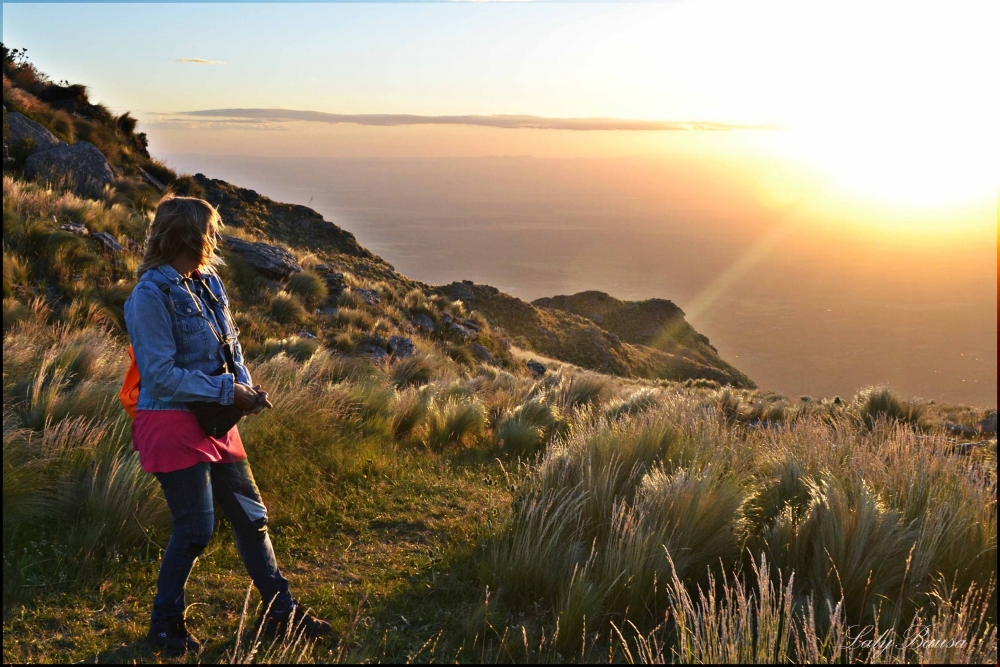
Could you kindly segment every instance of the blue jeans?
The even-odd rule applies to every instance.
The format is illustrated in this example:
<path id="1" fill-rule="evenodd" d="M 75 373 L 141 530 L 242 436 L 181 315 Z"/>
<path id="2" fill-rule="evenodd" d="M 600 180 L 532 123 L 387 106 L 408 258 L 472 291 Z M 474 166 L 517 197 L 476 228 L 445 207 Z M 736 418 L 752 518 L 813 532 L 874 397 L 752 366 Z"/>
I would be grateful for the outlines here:
<path id="1" fill-rule="evenodd" d="M 214 502 L 218 502 L 232 526 L 238 551 L 247 571 L 261 595 L 265 609 L 270 605 L 270 615 L 280 618 L 287 615 L 295 606 L 288 584 L 279 571 L 267 530 L 267 511 L 262 502 L 248 462 L 244 460 L 234 463 L 200 463 L 188 468 L 172 472 L 155 474 L 162 488 L 172 516 L 173 530 L 161 563 L 152 615 L 153 622 L 170 621 L 183 618 L 185 610 L 185 586 L 194 564 L 211 539 L 215 523 Z"/>

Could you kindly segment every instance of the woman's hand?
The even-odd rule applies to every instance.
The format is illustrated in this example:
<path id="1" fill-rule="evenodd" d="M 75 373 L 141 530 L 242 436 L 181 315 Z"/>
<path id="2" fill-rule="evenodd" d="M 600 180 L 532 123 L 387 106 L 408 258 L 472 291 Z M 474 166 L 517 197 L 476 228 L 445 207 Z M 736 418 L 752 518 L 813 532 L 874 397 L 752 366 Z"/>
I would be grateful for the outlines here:
<path id="1" fill-rule="evenodd" d="M 245 412 L 251 411 L 258 405 L 259 399 L 259 393 L 247 385 L 240 383 L 235 383 L 234 388 L 234 405 Z"/>
<path id="2" fill-rule="evenodd" d="M 267 408 L 271 408 L 273 407 L 272 403 L 268 400 L 268 392 L 263 390 L 262 385 L 258 384 L 253 388 L 257 395 L 257 403 L 247 414 L 258 414 Z"/>

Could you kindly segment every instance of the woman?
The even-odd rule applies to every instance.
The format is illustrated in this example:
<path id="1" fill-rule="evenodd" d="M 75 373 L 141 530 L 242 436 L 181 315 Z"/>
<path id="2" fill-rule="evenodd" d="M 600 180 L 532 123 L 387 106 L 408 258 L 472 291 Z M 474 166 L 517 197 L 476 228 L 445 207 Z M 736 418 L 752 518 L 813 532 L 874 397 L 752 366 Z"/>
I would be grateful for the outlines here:
<path id="1" fill-rule="evenodd" d="M 210 203 L 197 198 L 169 197 L 160 202 L 148 233 L 145 255 L 137 271 L 139 280 L 125 306 L 126 323 L 140 377 L 140 391 L 131 433 L 144 470 L 157 476 L 172 515 L 173 531 L 162 560 L 147 640 L 155 647 L 172 652 L 199 651 L 202 645 L 185 628 L 185 584 L 196 560 L 210 541 L 215 521 L 214 505 L 217 501 L 231 523 L 240 557 L 263 599 L 265 612 L 260 621 L 264 635 L 284 633 L 289 625 L 313 638 L 330 633 L 330 625 L 300 610 L 278 568 L 267 530 L 267 517 L 236 426 L 217 437 L 207 435 L 191 405 L 219 404 L 238 408 L 234 415 L 257 413 L 272 406 L 261 386 L 252 386 L 223 285 L 212 267 L 222 262 L 216 253 L 219 217 Z"/>

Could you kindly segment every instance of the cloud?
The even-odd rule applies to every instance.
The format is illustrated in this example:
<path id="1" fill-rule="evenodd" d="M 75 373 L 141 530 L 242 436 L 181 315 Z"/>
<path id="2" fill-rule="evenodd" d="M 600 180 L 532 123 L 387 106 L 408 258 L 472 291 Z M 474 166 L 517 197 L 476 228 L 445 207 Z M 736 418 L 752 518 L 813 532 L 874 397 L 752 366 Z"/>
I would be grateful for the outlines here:
<path id="1" fill-rule="evenodd" d="M 657 121 L 611 118 L 553 118 L 525 115 L 472 115 L 432 116 L 401 114 L 337 114 L 304 110 L 250 108 L 246 109 L 216 109 L 182 112 L 176 115 L 187 117 L 208 118 L 276 123 L 294 121 L 318 122 L 332 124 L 352 124 L 388 127 L 410 125 L 465 125 L 511 129 L 546 129 L 584 131 L 674 131 L 683 130 L 720 131 L 750 129 L 777 129 L 772 125 L 748 125 L 732 124 L 709 121 Z"/>
<path id="2" fill-rule="evenodd" d="M 226 65 L 226 63 L 222 61 L 201 59 L 202 58 L 178 58 L 173 61 L 176 62 L 191 64 L 208 65 Z"/>
<path id="3" fill-rule="evenodd" d="M 149 114 L 155 119 L 143 122 L 143 129 L 192 130 L 223 129 L 231 129 L 235 128 L 250 129 L 284 130 L 291 129 L 290 125 L 284 122 L 255 120 L 251 119 L 212 119 L 164 117 L 160 114 Z"/>

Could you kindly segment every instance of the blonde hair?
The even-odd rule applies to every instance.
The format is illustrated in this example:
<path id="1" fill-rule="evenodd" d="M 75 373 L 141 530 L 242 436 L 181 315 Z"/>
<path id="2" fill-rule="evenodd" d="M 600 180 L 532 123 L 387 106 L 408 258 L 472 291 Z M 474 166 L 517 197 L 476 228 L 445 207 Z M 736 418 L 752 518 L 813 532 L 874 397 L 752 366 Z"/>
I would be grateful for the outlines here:
<path id="1" fill-rule="evenodd" d="M 168 195 L 159 202 L 148 232 L 144 256 L 137 270 L 137 277 L 141 277 L 146 271 L 168 263 L 187 250 L 199 259 L 199 269 L 222 264 L 222 260 L 216 253 L 221 218 L 215 208 L 203 199 Z"/>

